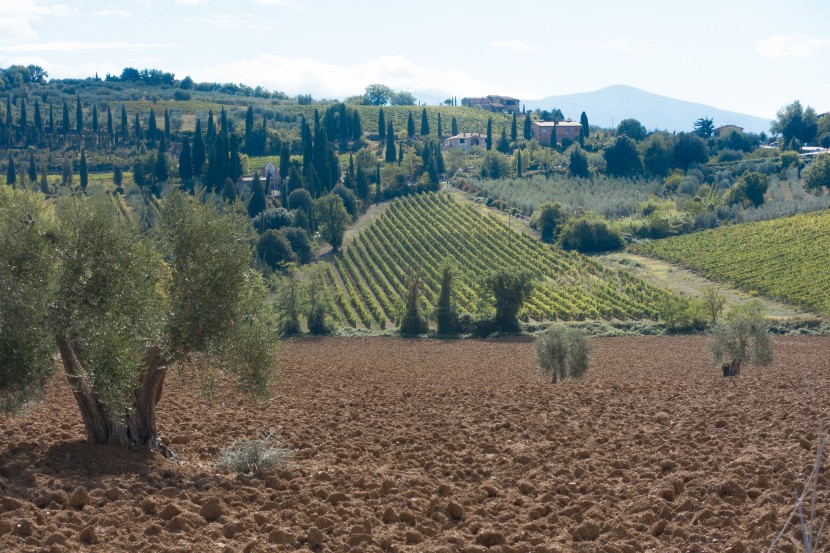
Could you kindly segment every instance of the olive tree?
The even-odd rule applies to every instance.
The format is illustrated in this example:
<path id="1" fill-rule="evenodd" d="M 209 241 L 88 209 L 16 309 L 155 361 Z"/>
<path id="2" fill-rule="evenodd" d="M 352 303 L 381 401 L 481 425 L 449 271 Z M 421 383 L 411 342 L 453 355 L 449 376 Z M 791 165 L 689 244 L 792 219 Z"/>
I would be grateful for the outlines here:
<path id="1" fill-rule="evenodd" d="M 726 321 L 719 322 L 712 328 L 712 341 L 710 345 L 713 361 L 716 365 L 721 367 L 724 376 L 736 376 L 740 374 L 741 367 L 744 362 L 760 366 L 769 365 L 773 359 L 773 341 L 759 305 L 754 302 L 747 305 L 734 308 L 729 312 Z"/>
<path id="2" fill-rule="evenodd" d="M 0 189 L 0 408 L 10 413 L 43 396 L 44 385 L 56 369 L 53 357 L 58 354 L 91 442 L 144 447 L 172 456 L 157 435 L 156 410 L 168 371 L 193 352 L 208 355 L 215 361 L 208 364 L 235 376 L 242 388 L 267 397 L 275 375 L 276 326 L 261 277 L 251 268 L 253 230 L 246 215 L 227 206 L 220 210 L 177 191 L 163 200 L 157 229 L 145 234 L 128 218 L 124 217 L 106 196 L 68 198 L 56 205 L 47 203 L 40 194 Z"/>
<path id="3" fill-rule="evenodd" d="M 580 330 L 562 325 L 553 325 L 537 337 L 534 342 L 534 349 L 536 353 L 541 375 L 550 379 L 552 383 L 569 378 L 579 379 L 588 368 L 590 352 L 590 339 Z"/>

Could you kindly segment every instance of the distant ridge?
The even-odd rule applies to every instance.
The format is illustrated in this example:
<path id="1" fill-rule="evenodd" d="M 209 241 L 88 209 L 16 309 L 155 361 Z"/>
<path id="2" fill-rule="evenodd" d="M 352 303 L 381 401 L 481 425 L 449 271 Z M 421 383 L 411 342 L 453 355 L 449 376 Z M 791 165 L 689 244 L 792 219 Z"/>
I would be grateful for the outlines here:
<path id="1" fill-rule="evenodd" d="M 713 118 L 715 127 L 730 124 L 742 127 L 748 132 L 769 132 L 770 120 L 763 118 L 725 110 L 702 104 L 680 100 L 648 92 L 634 87 L 623 85 L 612 85 L 596 91 L 546 97 L 539 100 L 523 100 L 526 109 L 560 109 L 567 118 L 578 120 L 584 110 L 591 124 L 606 127 L 616 126 L 623 118 L 636 118 L 649 130 L 692 131 L 694 121 L 702 117 Z"/>

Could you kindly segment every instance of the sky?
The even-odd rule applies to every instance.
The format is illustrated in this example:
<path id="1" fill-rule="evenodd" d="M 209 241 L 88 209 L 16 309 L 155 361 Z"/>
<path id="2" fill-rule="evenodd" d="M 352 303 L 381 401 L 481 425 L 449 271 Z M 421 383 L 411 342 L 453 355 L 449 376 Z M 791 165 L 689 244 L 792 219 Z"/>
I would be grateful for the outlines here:
<path id="1" fill-rule="evenodd" d="M 404 3 L 393 0 L 0 0 L 0 66 L 37 64 L 53 78 L 83 78 L 95 75 L 120 74 L 124 67 L 159 69 L 199 81 L 244 83 L 294 95 L 310 93 L 315 98 L 342 98 L 363 93 L 367 84 L 382 83 L 433 103 L 450 96 L 510 95 L 525 100 L 596 90 L 614 84 L 626 84 L 654 93 L 772 119 L 779 109 L 797 99 L 823 113 L 830 109 L 830 4 L 825 0 L 696 0 L 692 2 L 628 0 L 555 1 L 425 0 Z"/>

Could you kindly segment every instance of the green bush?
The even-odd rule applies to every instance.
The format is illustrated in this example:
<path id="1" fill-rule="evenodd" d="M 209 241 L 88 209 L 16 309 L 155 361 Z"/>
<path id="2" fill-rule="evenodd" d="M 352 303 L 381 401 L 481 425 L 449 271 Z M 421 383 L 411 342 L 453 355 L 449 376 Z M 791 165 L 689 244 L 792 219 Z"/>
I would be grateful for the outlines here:
<path id="1" fill-rule="evenodd" d="M 659 319 L 665 324 L 667 332 L 673 333 L 686 332 L 697 330 L 702 330 L 706 327 L 707 311 L 705 304 L 701 301 L 683 296 L 667 296 L 658 310 Z"/>
<path id="2" fill-rule="evenodd" d="M 719 322 L 713 327 L 710 348 L 714 364 L 721 367 L 724 376 L 736 376 L 740 374 L 741 367 L 744 362 L 761 366 L 769 365 L 773 359 L 773 341 L 769 331 L 768 325 L 763 316 L 763 308 L 759 302 L 753 302 L 744 306 L 740 306 L 731 310 L 725 322 Z"/>
<path id="3" fill-rule="evenodd" d="M 578 218 L 572 218 L 565 223 L 560 234 L 559 243 L 564 250 L 574 250 L 584 253 L 593 253 L 623 249 L 624 241 L 619 232 L 611 228 L 606 220 L 596 216 L 587 216 Z"/>
<path id="4" fill-rule="evenodd" d="M 245 474 L 259 474 L 275 466 L 286 464 L 292 455 L 289 449 L 278 446 L 271 432 L 264 437 L 256 440 L 236 440 L 229 446 L 219 449 L 217 467 L 226 468 L 234 472 Z"/>
<path id="5" fill-rule="evenodd" d="M 578 379 L 588 370 L 590 351 L 590 339 L 583 331 L 563 325 L 553 325 L 537 337 L 534 343 L 534 347 L 539 365 L 540 374 L 555 383 L 568 378 Z"/>

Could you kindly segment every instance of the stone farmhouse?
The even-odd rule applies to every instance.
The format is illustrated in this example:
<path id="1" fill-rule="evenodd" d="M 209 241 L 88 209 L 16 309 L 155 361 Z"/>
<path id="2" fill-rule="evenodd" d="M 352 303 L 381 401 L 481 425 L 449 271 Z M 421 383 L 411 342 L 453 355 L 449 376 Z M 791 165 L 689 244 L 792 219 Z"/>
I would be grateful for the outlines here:
<path id="1" fill-rule="evenodd" d="M 561 144 L 563 140 L 568 139 L 573 142 L 578 140 L 583 126 L 578 122 L 568 120 L 566 121 L 552 122 L 540 121 L 533 121 L 531 125 L 532 136 L 542 145 L 547 146 L 552 144 L 552 136 L 555 128 L 557 144 Z"/>

